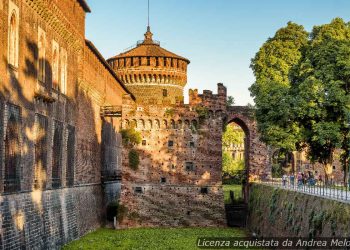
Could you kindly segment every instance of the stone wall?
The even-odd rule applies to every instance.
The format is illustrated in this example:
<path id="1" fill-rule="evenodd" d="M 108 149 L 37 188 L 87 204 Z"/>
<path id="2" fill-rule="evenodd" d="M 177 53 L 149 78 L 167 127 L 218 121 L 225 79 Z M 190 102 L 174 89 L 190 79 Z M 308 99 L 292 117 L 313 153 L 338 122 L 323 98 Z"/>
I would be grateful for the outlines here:
<path id="1" fill-rule="evenodd" d="M 144 105 L 125 101 L 123 107 L 123 128 L 135 127 L 142 137 L 142 142 L 134 148 L 139 153 L 140 163 L 137 171 L 129 167 L 129 155 L 130 149 L 126 147 L 123 150 L 122 186 L 121 203 L 128 211 L 119 225 L 121 228 L 128 227 L 153 226 L 225 226 L 225 216 L 222 186 L 222 149 L 221 140 L 223 124 L 222 110 L 226 107 L 226 103 L 221 100 L 226 100 L 226 92 L 211 96 L 206 103 L 196 103 L 173 105 Z M 225 87 L 219 85 L 219 90 Z"/>
<path id="2" fill-rule="evenodd" d="M 59 248 L 63 244 L 101 226 L 104 222 L 104 210 L 106 203 L 116 199 L 120 190 L 120 184 L 116 175 L 121 166 L 121 138 L 118 133 L 121 118 L 105 116 L 101 111 L 101 107 L 108 106 L 121 107 L 122 96 L 129 93 L 91 42 L 85 41 L 85 12 L 81 1 L 72 0 L 52 1 L 35 0 L 31 1 L 23 0 L 0 1 L 0 153 L 0 249 L 50 249 Z M 18 35 L 18 65 L 10 64 L 8 58 L 9 53 L 8 24 L 12 6 L 17 7 Z M 53 51 L 57 44 L 59 53 L 67 52 L 67 92 L 60 88 L 54 88 L 54 77 L 53 70 L 56 64 Z M 45 32 L 44 80 L 39 78 L 39 34 Z M 58 56 L 58 83 L 63 79 L 63 60 Z M 47 126 L 39 129 L 39 117 L 47 122 Z M 112 159 L 108 165 L 106 159 Z M 109 182 L 103 183 L 107 178 Z"/>
<path id="3" fill-rule="evenodd" d="M 102 197 L 102 190 L 100 185 L 93 185 L 89 186 L 57 190 L 37 191 L 20 194 L 7 195 L 0 197 L 1 204 L 0 209 L 2 216 L 0 221 L 1 233 L 0 235 L 1 249 L 58 249 L 64 244 L 83 235 L 91 230 L 100 226 L 102 221 L 101 215 Z"/>
<path id="4" fill-rule="evenodd" d="M 333 236 L 338 237 L 349 237 L 350 227 L 349 223 L 350 215 L 350 205 L 342 202 L 320 197 L 310 195 L 288 190 L 281 189 L 261 184 L 253 184 L 250 186 L 249 201 L 249 219 L 248 226 L 251 232 L 255 233 L 259 236 L 268 237 L 329 237 Z"/>

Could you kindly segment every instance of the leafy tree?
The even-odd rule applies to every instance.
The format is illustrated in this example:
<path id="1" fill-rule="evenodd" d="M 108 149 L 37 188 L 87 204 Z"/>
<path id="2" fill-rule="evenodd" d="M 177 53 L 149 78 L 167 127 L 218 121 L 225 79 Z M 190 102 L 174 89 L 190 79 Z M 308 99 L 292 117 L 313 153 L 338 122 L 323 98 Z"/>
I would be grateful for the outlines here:
<path id="1" fill-rule="evenodd" d="M 226 126 L 226 129 L 224 133 L 223 132 L 222 141 L 224 150 L 229 147 L 230 147 L 231 144 L 242 144 L 244 141 L 244 131 L 235 129 L 234 127 L 229 124 L 229 125 Z"/>
<path id="2" fill-rule="evenodd" d="M 349 127 L 347 123 L 350 112 L 350 98 L 349 94 L 350 82 L 350 26 L 341 19 L 337 18 L 329 24 L 314 27 L 311 36 L 311 40 L 309 44 L 303 52 L 302 58 L 291 72 L 291 79 L 292 83 L 291 94 L 294 98 L 293 109 L 301 129 L 303 145 L 308 151 L 310 159 L 314 162 L 323 163 L 327 179 L 327 174 L 331 173 L 331 164 L 333 160 L 333 155 L 336 148 L 343 148 L 344 181 L 345 180 L 349 151 Z"/>
<path id="3" fill-rule="evenodd" d="M 254 99 L 256 105 L 255 113 L 258 124 L 258 129 L 261 135 L 261 139 L 268 144 L 276 147 L 290 150 L 294 150 L 295 146 L 299 139 L 299 130 L 297 125 L 291 112 L 291 102 L 292 98 L 289 94 L 290 83 L 289 78 L 290 71 L 299 61 L 302 55 L 301 51 L 308 41 L 308 34 L 302 26 L 289 22 L 287 26 L 278 30 L 273 38 L 270 38 L 266 41 L 252 60 L 251 67 L 257 80 L 250 88 L 251 94 Z"/>
<path id="4" fill-rule="evenodd" d="M 230 107 L 234 105 L 235 103 L 234 97 L 232 96 L 228 96 L 227 99 L 227 106 Z"/>
<path id="5" fill-rule="evenodd" d="M 229 124 L 230 125 L 227 125 L 222 137 L 222 147 L 223 145 L 222 155 L 223 173 L 230 174 L 228 175 L 233 175 L 237 174 L 237 171 L 243 170 L 245 169 L 245 165 L 244 160 L 237 160 L 233 159 L 232 155 L 229 149 L 231 145 L 244 143 L 244 131 L 241 129 L 235 129 L 235 127 Z"/>

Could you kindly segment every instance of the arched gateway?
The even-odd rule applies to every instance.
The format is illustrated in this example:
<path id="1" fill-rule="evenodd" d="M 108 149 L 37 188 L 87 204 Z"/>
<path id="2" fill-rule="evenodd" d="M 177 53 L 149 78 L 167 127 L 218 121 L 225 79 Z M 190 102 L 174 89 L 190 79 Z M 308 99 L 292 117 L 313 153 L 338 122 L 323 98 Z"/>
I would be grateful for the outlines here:
<path id="1" fill-rule="evenodd" d="M 234 122 L 242 128 L 245 133 L 245 164 L 248 176 L 250 180 L 264 179 L 271 175 L 270 159 L 269 154 L 270 156 L 269 148 L 267 145 L 260 141 L 259 134 L 258 134 L 256 121 L 254 118 L 254 111 L 251 107 L 247 106 L 235 106 L 231 107 L 228 107 L 225 114 L 225 122 L 228 124 Z"/>
<path id="2" fill-rule="evenodd" d="M 254 120 L 250 109 L 246 107 L 227 107 L 227 88 L 221 83 L 217 84 L 217 94 L 205 89 L 201 95 L 197 89 L 189 90 L 189 104 L 184 103 L 183 90 L 187 82 L 187 66 L 190 61 L 161 47 L 159 42 L 154 41 L 149 26 L 143 41 L 138 42 L 137 46 L 108 60 L 112 68 L 119 77 L 125 81 L 127 86 L 136 98 L 136 102 L 128 96 L 124 96 L 121 114 L 124 143 L 122 152 L 121 189 L 119 204 L 127 212 L 117 225 L 121 228 L 134 227 L 165 226 L 169 227 L 184 226 L 226 226 L 226 220 L 222 182 L 222 135 L 224 126 L 226 122 L 234 121 L 244 129 L 247 135 L 246 145 L 247 151 L 246 164 L 249 178 L 263 178 L 269 174 L 267 170 L 268 163 L 267 148 L 259 141 Z M 139 135 L 140 143 L 127 143 L 135 134 Z"/>

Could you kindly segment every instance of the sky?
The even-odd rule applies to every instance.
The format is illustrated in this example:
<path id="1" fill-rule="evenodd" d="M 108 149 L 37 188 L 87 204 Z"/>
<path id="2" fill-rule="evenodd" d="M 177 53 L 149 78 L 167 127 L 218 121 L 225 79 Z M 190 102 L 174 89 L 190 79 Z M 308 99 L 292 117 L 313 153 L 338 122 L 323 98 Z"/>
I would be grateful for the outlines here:
<path id="1" fill-rule="evenodd" d="M 224 83 L 228 90 L 228 95 L 234 96 L 236 105 L 245 105 L 253 102 L 248 89 L 255 80 L 250 65 L 251 60 L 264 42 L 280 28 L 285 26 L 290 21 L 303 25 L 307 31 L 311 31 L 313 26 L 328 23 L 335 17 L 342 17 L 346 22 L 350 21 L 350 0 L 150 0 L 150 24 L 154 39 L 160 41 L 162 47 L 181 56 L 188 58 L 191 62 L 188 68 L 188 82 L 184 93 L 186 102 L 189 88 L 197 88 L 201 93 L 204 88 L 217 93 L 217 83 Z M 87 14 L 86 37 L 93 42 L 106 59 L 116 55 L 135 45 L 138 40 L 143 40 L 147 25 L 147 0 L 87 0 L 92 12 Z"/>

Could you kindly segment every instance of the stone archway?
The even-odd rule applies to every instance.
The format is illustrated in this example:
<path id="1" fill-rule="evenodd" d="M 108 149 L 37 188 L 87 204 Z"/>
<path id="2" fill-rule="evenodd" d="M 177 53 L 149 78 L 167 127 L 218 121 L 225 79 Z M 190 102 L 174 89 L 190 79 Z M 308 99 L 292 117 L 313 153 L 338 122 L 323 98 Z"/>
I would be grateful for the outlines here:
<path id="1" fill-rule="evenodd" d="M 257 130 L 257 126 L 256 122 L 254 118 L 254 112 L 251 107 L 245 106 L 234 106 L 230 107 L 226 110 L 226 123 L 234 122 L 240 126 L 244 131 L 246 135 L 245 144 L 245 152 L 247 175 L 250 180 L 267 179 L 271 174 L 270 151 L 267 145 L 260 141 L 259 135 Z"/>

